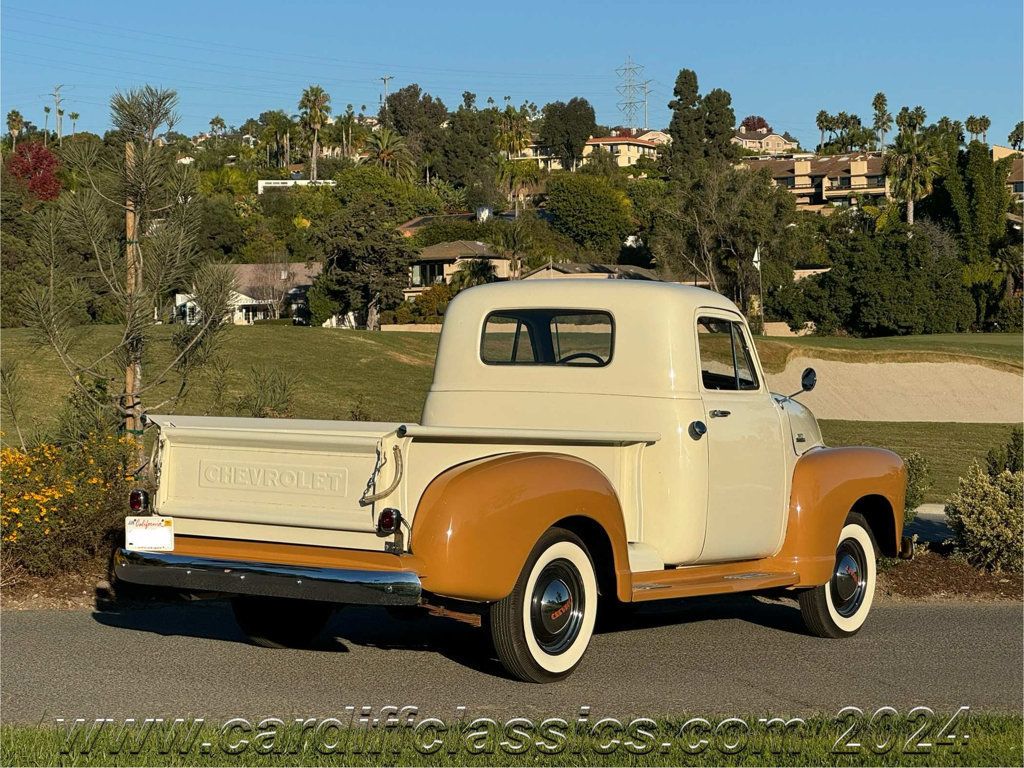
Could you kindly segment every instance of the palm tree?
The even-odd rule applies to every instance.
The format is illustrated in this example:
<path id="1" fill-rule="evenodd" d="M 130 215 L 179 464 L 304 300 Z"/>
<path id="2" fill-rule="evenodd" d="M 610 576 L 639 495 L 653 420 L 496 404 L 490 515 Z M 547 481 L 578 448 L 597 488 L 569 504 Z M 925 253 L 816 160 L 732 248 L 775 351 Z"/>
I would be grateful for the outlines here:
<path id="1" fill-rule="evenodd" d="M 508 190 L 509 201 L 514 203 L 516 217 L 518 217 L 520 206 L 525 190 L 540 181 L 541 172 L 536 162 L 529 160 L 506 160 L 501 162 L 498 172 L 498 183 Z"/>
<path id="2" fill-rule="evenodd" d="M 451 286 L 457 291 L 479 285 L 496 281 L 497 277 L 493 263 L 489 260 L 484 258 L 471 258 L 462 261 L 451 280 Z"/>
<path id="3" fill-rule="evenodd" d="M 825 141 L 825 133 L 829 126 L 830 125 L 831 117 L 828 112 L 824 110 L 820 110 L 817 115 L 816 120 L 816 125 L 820 132 L 819 152 L 823 148 Z"/>
<path id="4" fill-rule="evenodd" d="M 501 123 L 495 141 L 497 150 L 505 154 L 505 160 L 510 160 L 528 146 L 531 138 L 528 120 L 525 109 L 517 109 L 508 104 L 502 115 Z"/>
<path id="5" fill-rule="evenodd" d="M 906 219 L 908 225 L 914 225 L 914 201 L 924 198 L 931 193 L 934 180 L 940 169 L 938 157 L 931 145 L 923 135 L 916 131 L 903 130 L 897 136 L 885 158 L 883 168 L 890 180 L 893 193 L 897 199 L 905 203 L 907 212 Z"/>
<path id="6" fill-rule="evenodd" d="M 973 142 L 977 137 L 980 132 L 979 125 L 979 118 L 973 115 L 969 115 L 965 122 L 965 127 Z"/>
<path id="7" fill-rule="evenodd" d="M 219 115 L 215 115 L 209 122 L 211 133 L 215 136 L 217 136 L 224 132 L 226 128 L 226 124 L 223 118 Z"/>
<path id="8" fill-rule="evenodd" d="M 512 279 L 517 279 L 520 275 L 523 255 L 529 248 L 532 242 L 532 237 L 521 221 L 517 219 L 511 225 L 498 230 L 495 244 L 498 249 L 510 262 L 510 272 Z"/>
<path id="9" fill-rule="evenodd" d="M 878 135 L 879 145 L 883 150 L 885 143 L 885 135 L 892 127 L 893 118 L 887 107 L 887 98 L 883 92 L 877 92 L 872 103 L 874 110 L 874 119 L 873 128 Z"/>
<path id="10" fill-rule="evenodd" d="M 48 141 L 48 119 L 52 109 L 48 106 L 44 106 L 44 145 L 46 145 Z"/>
<path id="11" fill-rule="evenodd" d="M 76 135 L 76 125 L 77 121 L 80 117 L 80 114 L 77 112 L 70 112 L 69 116 L 72 122 L 72 136 Z"/>
<path id="12" fill-rule="evenodd" d="M 1024 121 L 1019 121 L 1008 136 L 1007 139 L 1012 148 L 1019 151 L 1024 143 Z"/>
<path id="13" fill-rule="evenodd" d="M 326 122 L 331 110 L 330 103 L 330 97 L 320 85 L 311 85 L 303 93 L 298 105 L 301 114 L 303 125 L 312 133 L 312 142 L 309 175 L 311 181 L 317 181 L 317 161 L 319 150 L 319 133 L 322 126 Z"/>
<path id="14" fill-rule="evenodd" d="M 18 110 L 11 110 L 7 116 L 7 128 L 12 138 L 12 152 L 16 147 L 17 139 L 24 127 L 24 119 Z"/>
<path id="15" fill-rule="evenodd" d="M 982 142 L 987 144 L 987 131 L 991 126 L 991 119 L 987 116 L 983 115 L 978 118 L 978 127 L 982 136 Z"/>
<path id="16" fill-rule="evenodd" d="M 396 178 L 407 180 L 411 178 L 413 167 L 412 159 L 404 138 L 394 130 L 382 127 L 370 136 L 367 147 L 369 153 L 368 162 L 382 168 L 390 175 Z"/>

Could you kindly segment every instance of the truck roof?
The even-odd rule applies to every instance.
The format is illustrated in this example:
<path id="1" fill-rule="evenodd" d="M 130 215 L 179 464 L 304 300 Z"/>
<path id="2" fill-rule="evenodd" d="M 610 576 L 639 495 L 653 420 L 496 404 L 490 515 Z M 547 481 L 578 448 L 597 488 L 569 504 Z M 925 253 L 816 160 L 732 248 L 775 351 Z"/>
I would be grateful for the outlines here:
<path id="1" fill-rule="evenodd" d="M 692 307 L 717 307 L 738 312 L 734 303 L 721 294 L 699 287 L 670 282 L 590 278 L 560 279 L 535 279 L 528 281 L 505 281 L 485 284 L 460 293 L 457 299 L 460 313 L 464 303 L 468 311 L 484 309 L 485 313 L 497 308 L 563 307 L 598 308 L 603 305 L 624 310 L 632 306 L 654 312 L 660 307 L 686 305 Z"/>
<path id="2" fill-rule="evenodd" d="M 431 391 L 543 391 L 658 396 L 695 395 L 699 392 L 695 318 L 701 308 L 740 314 L 734 303 L 720 294 L 696 287 L 664 282 L 579 278 L 492 283 L 463 291 L 450 303 L 445 316 Z M 517 309 L 557 309 L 607 312 L 614 321 L 613 351 L 610 362 L 605 366 L 488 364 L 481 359 L 481 341 L 486 318 L 494 311 Z"/>

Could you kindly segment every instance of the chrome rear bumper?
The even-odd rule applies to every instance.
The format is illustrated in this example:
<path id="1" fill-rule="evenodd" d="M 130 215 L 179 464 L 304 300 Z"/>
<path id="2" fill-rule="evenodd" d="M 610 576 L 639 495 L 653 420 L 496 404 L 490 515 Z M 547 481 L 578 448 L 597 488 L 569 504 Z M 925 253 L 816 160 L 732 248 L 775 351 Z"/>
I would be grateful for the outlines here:
<path id="1" fill-rule="evenodd" d="M 121 548 L 115 555 L 115 575 L 125 582 L 203 592 L 215 592 L 313 600 L 338 603 L 377 605 L 415 605 L 420 602 L 421 588 L 419 577 L 411 571 L 399 571 L 316 568 L 254 562 L 245 562 L 181 555 L 168 552 L 131 551 Z"/>

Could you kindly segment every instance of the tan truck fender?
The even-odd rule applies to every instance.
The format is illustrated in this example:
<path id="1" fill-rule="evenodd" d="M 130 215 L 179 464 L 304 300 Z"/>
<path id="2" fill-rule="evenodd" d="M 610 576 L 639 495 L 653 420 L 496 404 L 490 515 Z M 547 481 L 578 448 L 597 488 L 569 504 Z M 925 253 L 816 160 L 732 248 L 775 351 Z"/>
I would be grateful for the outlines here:
<path id="1" fill-rule="evenodd" d="M 774 559 L 779 564 L 791 565 L 800 577 L 799 586 L 819 586 L 831 579 L 837 544 L 848 514 L 852 511 L 860 512 L 866 518 L 881 554 L 894 557 L 898 554 L 903 526 L 906 473 L 902 459 L 890 450 L 863 447 L 813 449 L 798 460 L 794 472 L 786 537 L 782 549 Z"/>
<path id="2" fill-rule="evenodd" d="M 500 600 L 510 594 L 536 542 L 545 531 L 556 525 L 570 529 L 585 541 L 598 575 L 599 587 L 605 594 L 614 593 L 623 601 L 631 600 L 631 580 L 623 515 L 614 489 L 602 472 L 586 461 L 568 455 L 532 452 L 499 455 L 472 461 L 447 470 L 433 480 L 423 494 L 415 511 L 410 542 L 411 558 L 426 590 L 445 597 L 488 602 Z"/>

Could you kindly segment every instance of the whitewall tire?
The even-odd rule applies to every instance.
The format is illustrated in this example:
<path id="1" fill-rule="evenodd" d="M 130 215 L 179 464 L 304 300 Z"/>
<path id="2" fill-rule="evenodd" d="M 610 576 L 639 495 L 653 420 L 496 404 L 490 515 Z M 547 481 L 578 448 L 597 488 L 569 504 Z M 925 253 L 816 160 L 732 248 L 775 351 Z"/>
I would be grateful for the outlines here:
<path id="1" fill-rule="evenodd" d="M 551 682 L 569 675 L 580 662 L 592 637 L 597 613 L 598 591 L 595 569 L 583 542 L 569 530 L 552 528 L 543 535 L 532 551 L 511 594 L 490 607 L 489 616 L 490 631 L 498 657 L 510 674 L 521 680 L 533 682 Z"/>
<path id="2" fill-rule="evenodd" d="M 851 636 L 861 629 L 871 609 L 876 585 L 877 567 L 877 547 L 867 522 L 861 514 L 851 511 L 840 534 L 832 576 L 825 585 L 802 592 L 799 597 L 801 613 L 808 630 L 820 637 L 838 638 Z"/>

